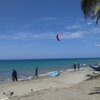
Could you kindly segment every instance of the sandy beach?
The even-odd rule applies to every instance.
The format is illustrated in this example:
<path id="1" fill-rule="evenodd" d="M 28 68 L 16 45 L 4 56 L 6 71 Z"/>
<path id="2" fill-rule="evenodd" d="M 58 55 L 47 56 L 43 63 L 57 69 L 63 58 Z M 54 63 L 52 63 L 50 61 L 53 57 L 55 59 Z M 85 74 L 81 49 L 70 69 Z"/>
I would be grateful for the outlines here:
<path id="1" fill-rule="evenodd" d="M 53 77 L 43 76 L 37 79 L 28 80 L 15 82 L 0 84 L 0 100 L 68 100 L 89 100 L 87 99 L 95 100 L 99 100 L 100 98 L 100 94 L 99 96 L 100 90 L 100 79 L 98 78 L 87 81 L 85 81 L 87 77 L 85 76 L 88 74 L 92 74 L 93 70 L 89 68 L 85 68 L 78 71 L 63 71 L 59 76 Z M 11 96 L 8 95 L 12 92 L 13 92 L 13 95 Z"/>

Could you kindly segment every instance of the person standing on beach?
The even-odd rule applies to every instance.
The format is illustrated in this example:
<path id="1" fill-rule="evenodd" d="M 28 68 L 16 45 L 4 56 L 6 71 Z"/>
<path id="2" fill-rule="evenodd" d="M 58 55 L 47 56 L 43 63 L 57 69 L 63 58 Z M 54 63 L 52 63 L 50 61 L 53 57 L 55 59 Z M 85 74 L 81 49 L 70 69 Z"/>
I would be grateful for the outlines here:
<path id="1" fill-rule="evenodd" d="M 14 81 L 18 81 L 17 75 L 17 71 L 14 69 L 13 70 L 12 75 L 12 79 L 13 83 Z"/>
<path id="2" fill-rule="evenodd" d="M 78 62 L 77 67 L 79 71 L 80 68 L 80 64 Z"/>
<path id="3" fill-rule="evenodd" d="M 73 66 L 75 72 L 76 69 L 76 64 L 74 62 Z"/>
<path id="4" fill-rule="evenodd" d="M 35 72 L 34 78 L 38 78 L 38 67 L 36 67 Z"/>

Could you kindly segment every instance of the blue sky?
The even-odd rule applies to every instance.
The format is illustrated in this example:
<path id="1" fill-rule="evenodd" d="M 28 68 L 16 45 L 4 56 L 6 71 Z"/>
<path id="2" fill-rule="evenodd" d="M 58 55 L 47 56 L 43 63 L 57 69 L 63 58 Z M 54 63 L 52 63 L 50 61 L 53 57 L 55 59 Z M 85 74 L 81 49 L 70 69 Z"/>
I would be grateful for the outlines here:
<path id="1" fill-rule="evenodd" d="M 23 59 L 52 58 L 77 58 L 82 57 L 80 58 L 89 57 L 100 57 L 100 25 L 96 26 L 95 21 L 87 20 L 85 22 L 82 12 L 81 13 L 80 2 L 82 0 L 0 0 L 0 59 Z M 57 33 L 62 33 L 59 37 L 61 41 L 57 41 L 56 36 Z"/>

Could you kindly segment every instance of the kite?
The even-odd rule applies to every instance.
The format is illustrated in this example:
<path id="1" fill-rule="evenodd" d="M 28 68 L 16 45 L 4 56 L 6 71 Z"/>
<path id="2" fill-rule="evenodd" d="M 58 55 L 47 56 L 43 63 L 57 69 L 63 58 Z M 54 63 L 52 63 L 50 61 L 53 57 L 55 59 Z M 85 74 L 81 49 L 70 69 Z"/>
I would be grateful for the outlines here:
<path id="1" fill-rule="evenodd" d="M 56 35 L 56 38 L 59 42 L 60 40 L 59 35 L 61 35 L 61 33 L 59 33 Z"/>

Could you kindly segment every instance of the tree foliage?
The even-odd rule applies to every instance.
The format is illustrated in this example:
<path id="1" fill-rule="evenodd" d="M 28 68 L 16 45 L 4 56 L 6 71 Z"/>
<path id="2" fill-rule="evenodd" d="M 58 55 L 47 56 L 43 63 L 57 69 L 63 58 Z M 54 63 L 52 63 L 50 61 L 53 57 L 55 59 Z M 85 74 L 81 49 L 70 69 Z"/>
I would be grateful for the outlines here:
<path id="1" fill-rule="evenodd" d="M 81 8 L 83 13 L 85 17 L 85 19 L 89 18 L 94 19 L 96 20 L 96 24 L 98 24 L 99 21 L 100 23 L 100 0 L 82 0 L 81 3 Z"/>

